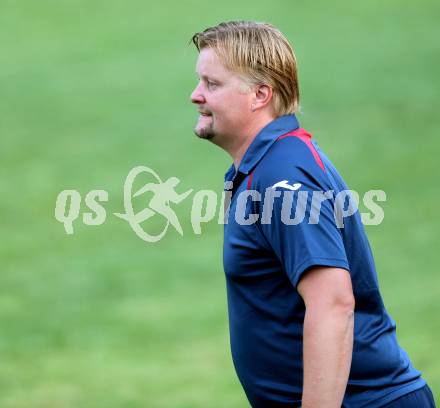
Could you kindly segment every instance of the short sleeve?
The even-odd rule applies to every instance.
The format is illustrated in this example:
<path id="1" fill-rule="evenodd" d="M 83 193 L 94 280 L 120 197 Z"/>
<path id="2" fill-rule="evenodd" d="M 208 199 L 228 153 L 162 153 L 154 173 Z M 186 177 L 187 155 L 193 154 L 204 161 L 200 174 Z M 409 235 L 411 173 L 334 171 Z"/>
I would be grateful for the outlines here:
<path id="1" fill-rule="evenodd" d="M 329 188 L 325 172 L 316 166 L 311 172 L 303 166 L 295 166 L 288 162 L 279 164 L 268 169 L 263 166 L 256 171 L 261 173 L 256 177 L 255 186 L 262 195 L 262 199 L 255 210 L 259 213 L 258 225 L 264 237 L 277 256 L 292 283 L 296 287 L 305 271 L 314 266 L 322 266 L 337 267 L 349 270 L 347 258 L 341 231 L 336 224 L 334 211 L 335 205 L 335 192 Z"/>

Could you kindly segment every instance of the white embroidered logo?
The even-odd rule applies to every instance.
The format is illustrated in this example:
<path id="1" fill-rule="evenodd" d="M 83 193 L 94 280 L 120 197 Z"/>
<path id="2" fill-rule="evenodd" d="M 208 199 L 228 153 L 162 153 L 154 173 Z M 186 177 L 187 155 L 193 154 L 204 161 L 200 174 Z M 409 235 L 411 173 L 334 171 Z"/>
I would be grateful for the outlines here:
<path id="1" fill-rule="evenodd" d="M 288 184 L 288 180 L 284 180 L 277 183 L 272 186 L 272 189 L 277 189 L 275 188 L 280 187 L 295 191 L 299 189 L 300 188 L 302 184 L 300 183 L 296 183 L 292 185 Z"/>

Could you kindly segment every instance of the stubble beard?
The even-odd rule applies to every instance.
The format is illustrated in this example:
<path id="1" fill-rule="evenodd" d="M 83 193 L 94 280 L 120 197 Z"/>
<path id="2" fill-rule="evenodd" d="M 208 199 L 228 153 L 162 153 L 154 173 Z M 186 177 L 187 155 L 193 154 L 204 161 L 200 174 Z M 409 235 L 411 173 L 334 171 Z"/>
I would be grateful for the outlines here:
<path id="1" fill-rule="evenodd" d="M 201 139 L 210 140 L 214 138 L 216 134 L 213 127 L 213 123 L 210 124 L 203 127 L 204 128 L 198 129 L 197 126 L 194 130 L 195 135 Z"/>

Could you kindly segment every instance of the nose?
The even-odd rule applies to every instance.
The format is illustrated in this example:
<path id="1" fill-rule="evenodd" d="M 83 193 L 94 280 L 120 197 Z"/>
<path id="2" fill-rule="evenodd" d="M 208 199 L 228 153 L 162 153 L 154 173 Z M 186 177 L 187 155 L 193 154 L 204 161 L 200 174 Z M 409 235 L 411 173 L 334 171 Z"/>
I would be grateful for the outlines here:
<path id="1" fill-rule="evenodd" d="M 201 91 L 201 83 L 199 83 L 193 91 L 190 97 L 192 103 L 197 104 L 201 104 L 205 102 L 205 99 Z"/>

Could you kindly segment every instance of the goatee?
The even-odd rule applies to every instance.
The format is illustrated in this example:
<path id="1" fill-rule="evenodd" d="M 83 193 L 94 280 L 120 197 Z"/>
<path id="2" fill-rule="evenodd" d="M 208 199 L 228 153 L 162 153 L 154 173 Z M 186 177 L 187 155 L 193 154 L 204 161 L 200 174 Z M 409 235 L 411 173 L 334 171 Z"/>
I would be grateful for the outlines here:
<path id="1" fill-rule="evenodd" d="M 214 130 L 210 127 L 206 127 L 199 130 L 195 129 L 194 130 L 195 135 L 202 139 L 210 140 L 210 139 L 214 138 L 215 134 Z"/>

